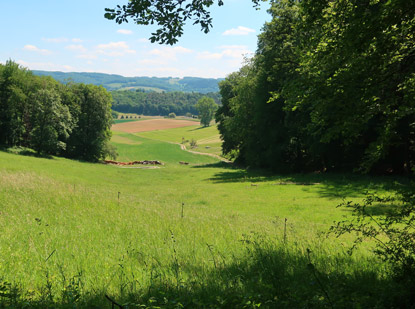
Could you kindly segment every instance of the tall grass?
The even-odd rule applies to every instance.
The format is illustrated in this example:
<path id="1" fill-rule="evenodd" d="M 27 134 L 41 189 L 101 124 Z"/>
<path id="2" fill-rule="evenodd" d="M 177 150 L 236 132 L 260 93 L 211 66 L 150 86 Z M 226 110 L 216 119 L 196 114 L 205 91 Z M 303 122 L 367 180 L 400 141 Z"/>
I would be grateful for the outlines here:
<path id="1" fill-rule="evenodd" d="M 166 163 L 158 169 L 123 168 L 75 161 L 59 158 L 46 159 L 0 152 L 0 302 L 3 306 L 74 307 L 110 307 L 108 298 L 122 305 L 153 307 L 276 307 L 349 307 L 357 304 L 363 307 L 386 306 L 395 301 L 381 295 L 398 289 L 387 277 L 387 267 L 369 253 L 369 243 L 354 257 L 347 256 L 346 249 L 351 240 L 348 236 L 341 239 L 325 238 L 325 233 L 333 221 L 348 216 L 348 212 L 335 207 L 345 198 L 361 199 L 363 191 L 391 192 L 406 180 L 387 178 L 358 177 L 351 175 L 270 175 L 233 168 L 210 157 L 197 155 L 182 151 L 179 146 L 128 134 L 115 134 L 121 160 L 157 159 Z M 179 161 L 191 162 L 188 166 L 179 165 Z"/>

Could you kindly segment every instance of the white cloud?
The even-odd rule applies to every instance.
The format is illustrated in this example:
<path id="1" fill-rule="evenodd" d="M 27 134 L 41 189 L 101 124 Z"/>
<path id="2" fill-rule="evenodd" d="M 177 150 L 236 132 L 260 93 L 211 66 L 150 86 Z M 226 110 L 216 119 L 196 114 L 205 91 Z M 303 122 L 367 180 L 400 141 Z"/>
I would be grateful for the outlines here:
<path id="1" fill-rule="evenodd" d="M 149 59 L 142 59 L 137 62 L 140 65 L 146 65 L 150 66 L 159 65 L 163 63 L 159 61 L 161 60 Z"/>
<path id="2" fill-rule="evenodd" d="M 117 33 L 123 34 L 125 35 L 129 35 L 133 34 L 133 31 L 124 29 L 120 29 L 116 31 L 118 32 Z"/>
<path id="3" fill-rule="evenodd" d="M 99 49 L 105 50 L 112 49 L 128 49 L 129 47 L 126 42 L 122 41 L 118 42 L 111 42 L 107 44 L 101 44 L 96 47 Z"/>
<path id="4" fill-rule="evenodd" d="M 134 50 L 130 49 L 127 43 L 123 41 L 119 41 L 121 42 L 111 42 L 107 44 L 101 44 L 97 46 L 97 53 L 106 55 L 107 56 L 115 57 L 119 57 L 123 56 L 127 54 L 134 54 L 137 52 Z"/>
<path id="5" fill-rule="evenodd" d="M 206 59 L 204 60 L 213 59 L 220 59 L 224 56 L 223 55 L 222 53 L 213 53 L 206 51 L 198 53 L 197 58 L 200 59 Z"/>
<path id="6" fill-rule="evenodd" d="M 46 49 L 40 49 L 37 47 L 33 45 L 26 45 L 22 48 L 25 50 L 39 53 L 43 55 L 50 55 L 52 52 Z"/>
<path id="7" fill-rule="evenodd" d="M 236 59 L 234 60 L 242 61 L 245 55 L 250 54 L 253 52 L 249 50 L 247 46 L 241 45 L 223 45 L 225 46 L 220 46 L 221 52 L 219 52 L 213 53 L 208 51 L 200 52 L 197 55 L 197 59 L 208 60 L 218 60 L 226 58 Z"/>
<path id="8" fill-rule="evenodd" d="M 257 32 L 253 29 L 241 26 L 236 27 L 238 28 L 233 28 L 225 31 L 222 35 L 228 36 L 229 35 L 250 35 L 248 34 L 253 33 Z"/>
<path id="9" fill-rule="evenodd" d="M 36 70 L 55 71 L 74 71 L 73 67 L 69 65 L 65 65 L 57 64 L 50 62 L 27 62 L 23 60 L 18 60 L 17 63 L 32 70 Z"/>
<path id="10" fill-rule="evenodd" d="M 58 37 L 56 38 L 42 38 L 43 41 L 51 43 L 63 43 L 71 41 L 75 43 L 80 43 L 84 41 L 78 38 L 74 38 L 70 39 L 63 37 Z"/>
<path id="11" fill-rule="evenodd" d="M 71 44 L 73 45 L 69 45 L 64 48 L 70 50 L 77 52 L 86 53 L 87 50 L 83 45 L 79 44 Z"/>
<path id="12" fill-rule="evenodd" d="M 189 54 L 193 52 L 193 50 L 185 48 L 181 46 L 176 46 L 172 47 L 163 47 L 149 51 L 148 54 L 152 56 L 156 56 L 162 59 L 169 60 L 177 60 L 177 56 L 183 54 Z"/>

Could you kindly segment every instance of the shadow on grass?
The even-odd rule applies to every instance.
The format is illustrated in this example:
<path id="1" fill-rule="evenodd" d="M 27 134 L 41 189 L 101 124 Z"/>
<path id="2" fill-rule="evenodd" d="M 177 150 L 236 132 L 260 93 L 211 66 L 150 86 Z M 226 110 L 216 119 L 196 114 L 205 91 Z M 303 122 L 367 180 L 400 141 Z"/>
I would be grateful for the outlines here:
<path id="1" fill-rule="evenodd" d="M 8 153 L 20 155 L 24 156 L 28 156 L 32 157 L 49 159 L 53 159 L 53 156 L 47 154 L 43 154 L 39 153 L 32 149 L 23 147 L 1 147 L 0 145 L 0 151 L 2 151 Z"/>
<path id="2" fill-rule="evenodd" d="M 382 267 L 370 268 L 366 265 L 376 265 L 379 261 L 365 261 L 364 266 L 347 256 L 332 256 L 311 253 L 286 248 L 274 243 L 253 243 L 246 245 L 245 256 L 228 262 L 213 259 L 215 267 L 210 271 L 200 267 L 187 267 L 178 261 L 179 269 L 175 277 L 155 276 L 150 286 L 139 288 L 131 282 L 126 282 L 117 297 L 102 291 L 79 293 L 68 293 L 68 289 L 61 289 L 65 293 L 61 300 L 54 300 L 45 288 L 42 300 L 33 301 L 15 291 L 14 298 L 4 289 L 0 296 L 0 306 L 28 307 L 79 308 L 252 308 L 260 307 L 265 308 L 411 308 L 415 299 L 410 293 L 411 287 L 395 281 L 379 272 Z M 109 301 L 107 295 L 113 302 Z"/>
<path id="3" fill-rule="evenodd" d="M 208 128 L 210 127 L 200 126 L 199 127 L 189 130 L 189 132 L 194 131 L 196 131 Z"/>
<path id="4" fill-rule="evenodd" d="M 226 171 L 220 171 L 216 173 L 208 180 L 217 183 L 264 183 L 268 185 L 294 185 L 303 186 L 305 190 L 309 190 L 305 187 L 312 186 L 313 192 L 317 192 L 321 197 L 332 199 L 362 197 L 366 192 L 383 191 L 389 191 L 391 192 L 400 190 L 410 185 L 410 180 L 408 177 L 396 176 L 378 176 L 362 175 L 342 173 L 320 173 L 298 174 L 276 174 L 267 170 L 255 169 L 250 170 L 241 168 L 231 164 L 221 162 L 217 163 L 195 166 L 192 168 L 219 168 Z"/>

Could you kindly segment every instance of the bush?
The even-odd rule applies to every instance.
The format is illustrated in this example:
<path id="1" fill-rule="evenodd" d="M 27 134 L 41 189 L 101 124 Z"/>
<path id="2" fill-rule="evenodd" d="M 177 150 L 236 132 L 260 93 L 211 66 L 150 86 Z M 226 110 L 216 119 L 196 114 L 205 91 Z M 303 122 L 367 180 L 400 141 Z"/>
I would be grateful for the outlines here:
<path id="1" fill-rule="evenodd" d="M 197 146 L 197 141 L 193 139 L 190 141 L 190 144 L 191 148 L 196 148 Z"/>
<path id="2" fill-rule="evenodd" d="M 103 158 L 109 158 L 112 160 L 116 160 L 116 159 L 118 156 L 117 150 L 115 146 L 114 145 L 107 142 L 104 147 L 103 150 Z"/>
<path id="3" fill-rule="evenodd" d="M 113 110 L 111 110 L 111 114 L 113 119 L 118 119 L 119 113 Z"/>
<path id="4" fill-rule="evenodd" d="M 374 253 L 389 266 L 390 275 L 401 285 L 401 289 L 395 297 L 400 300 L 402 306 L 415 303 L 415 279 L 415 190 L 412 189 L 405 192 L 401 192 L 397 196 L 381 197 L 375 194 L 367 194 L 362 203 L 348 202 L 342 203 L 338 207 L 351 208 L 353 219 L 339 222 L 330 228 L 330 233 L 334 233 L 338 237 L 342 235 L 352 233 L 358 235 L 349 251 L 350 255 L 358 245 L 367 239 L 373 240 L 375 244 Z"/>
<path id="5" fill-rule="evenodd" d="M 168 118 L 176 118 L 176 114 L 174 113 L 169 113 L 168 116 Z"/>

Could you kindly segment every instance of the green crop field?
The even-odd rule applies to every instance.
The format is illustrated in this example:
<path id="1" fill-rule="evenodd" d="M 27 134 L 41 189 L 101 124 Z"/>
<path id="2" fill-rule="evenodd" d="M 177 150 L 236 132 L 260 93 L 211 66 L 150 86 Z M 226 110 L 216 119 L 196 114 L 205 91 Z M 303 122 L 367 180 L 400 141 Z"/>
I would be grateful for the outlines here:
<path id="1" fill-rule="evenodd" d="M 117 147 L 120 161 L 143 160 L 160 160 L 166 164 L 157 169 L 127 168 L 55 158 L 49 159 L 0 151 L 0 306 L 29 307 L 64 307 L 111 308 L 112 304 L 107 297 L 127 307 L 170 308 L 220 307 L 227 308 L 281 307 L 285 308 L 308 307 L 375 307 L 379 295 L 386 295 L 393 284 L 384 276 L 385 266 L 370 253 L 371 243 L 366 243 L 355 256 L 350 257 L 345 253 L 352 237 L 338 239 L 324 235 L 334 221 L 351 215 L 347 210 L 335 207 L 344 199 L 362 199 L 364 191 L 392 192 L 406 181 L 396 178 L 346 175 L 274 175 L 235 168 L 214 158 L 182 151 L 180 146 L 166 142 L 181 142 L 181 137 L 209 142 L 217 135 L 216 126 L 202 129 L 188 127 L 140 134 L 114 133 L 113 142 Z M 187 161 L 190 165 L 180 165 L 178 161 Z"/>
<path id="2" fill-rule="evenodd" d="M 197 126 L 193 126 L 177 128 L 174 129 L 142 132 L 136 134 L 140 136 L 151 139 L 174 143 L 183 143 L 187 149 L 198 152 L 219 155 L 221 154 L 221 142 L 218 130 L 216 125 L 208 127 L 202 127 L 199 125 Z M 191 140 L 195 140 L 197 144 L 196 148 L 191 149 L 190 142 Z"/>

